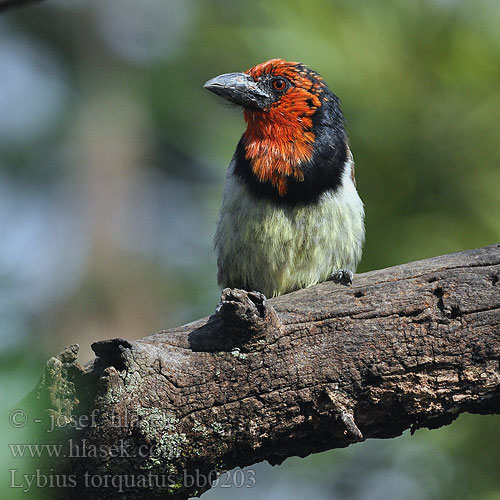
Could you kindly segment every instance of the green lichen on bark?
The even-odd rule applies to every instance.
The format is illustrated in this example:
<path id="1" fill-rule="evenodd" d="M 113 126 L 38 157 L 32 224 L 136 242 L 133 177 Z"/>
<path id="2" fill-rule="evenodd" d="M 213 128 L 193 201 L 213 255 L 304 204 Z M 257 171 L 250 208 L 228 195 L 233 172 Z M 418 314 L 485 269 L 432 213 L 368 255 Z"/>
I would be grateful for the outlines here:
<path id="1" fill-rule="evenodd" d="M 47 425 L 51 425 L 50 422 L 57 422 L 59 426 L 70 424 L 74 417 L 74 413 L 80 402 L 77 395 L 76 381 L 83 371 L 83 368 L 76 362 L 79 348 L 77 343 L 66 348 L 56 357 L 52 357 L 47 361 L 44 372 L 38 384 L 34 390 L 24 401 L 32 408 L 39 408 L 37 414 L 47 421 Z"/>

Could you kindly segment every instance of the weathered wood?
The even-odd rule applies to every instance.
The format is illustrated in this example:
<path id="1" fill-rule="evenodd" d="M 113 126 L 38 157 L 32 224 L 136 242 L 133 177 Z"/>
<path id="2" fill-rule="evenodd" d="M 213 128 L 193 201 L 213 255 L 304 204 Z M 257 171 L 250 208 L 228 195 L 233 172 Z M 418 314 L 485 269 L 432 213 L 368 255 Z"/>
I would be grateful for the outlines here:
<path id="1" fill-rule="evenodd" d="M 116 339 L 93 344 L 97 359 L 84 369 L 78 366 L 72 350 L 58 367 L 60 377 L 48 376 L 37 394 L 54 393 L 53 387 L 63 387 L 74 407 L 50 402 L 53 414 L 98 414 L 92 425 L 79 431 L 79 438 L 88 444 L 125 445 L 130 456 L 88 458 L 65 461 L 66 468 L 77 475 L 89 469 L 97 474 L 127 475 L 172 475 L 168 491 L 180 500 L 202 492 L 210 486 L 187 487 L 182 474 L 207 474 L 267 460 L 274 465 L 293 455 L 302 456 L 368 439 L 398 437 L 405 429 L 436 428 L 451 422 L 461 413 L 500 413 L 500 244 L 480 249 L 425 260 L 354 276 L 354 286 L 346 287 L 330 281 L 268 301 L 259 293 L 225 289 L 218 310 L 213 316 L 132 342 Z M 130 488 L 126 498 L 149 498 L 150 490 Z M 88 490 L 81 489 L 83 496 L 91 496 Z M 139 453 L 142 444 L 149 452 Z M 110 499 L 112 487 L 105 492 Z"/>

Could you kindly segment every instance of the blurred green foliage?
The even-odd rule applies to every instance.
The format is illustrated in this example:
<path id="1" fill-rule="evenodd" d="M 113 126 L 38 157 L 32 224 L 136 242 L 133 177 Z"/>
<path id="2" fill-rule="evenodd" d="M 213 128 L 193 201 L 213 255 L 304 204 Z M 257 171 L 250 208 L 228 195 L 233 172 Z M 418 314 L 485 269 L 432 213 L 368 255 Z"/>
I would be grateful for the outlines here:
<path id="1" fill-rule="evenodd" d="M 302 61 L 321 73 L 342 102 L 357 169 L 358 188 L 366 206 L 367 240 L 360 272 L 417 259 L 486 245 L 500 240 L 500 3 L 496 0 L 304 0 L 243 2 L 228 0 L 107 0 L 86 2 L 57 0 L 4 14 L 0 20 L 0 217 L 2 240 L 0 251 L 0 334 L 4 345 L 0 385 L 5 408 L 11 408 L 35 382 L 45 357 L 76 341 L 82 344 L 84 361 L 92 356 L 88 346 L 94 340 L 117 336 L 132 338 L 211 314 L 218 297 L 211 243 L 227 165 L 243 128 L 242 114 L 202 90 L 203 82 L 219 73 L 242 70 L 273 57 Z M 414 499 L 500 500 L 500 457 L 498 417 L 466 417 L 444 429 L 391 440 L 370 442 L 304 459 L 291 459 L 278 469 L 260 465 L 256 488 L 238 492 L 238 498 L 265 498 Z M 233 498 L 235 492 L 221 489 L 207 493 L 206 498 Z M 5 455 L 0 467 L 6 470 L 16 461 Z M 1 431 L 4 439 L 13 439 L 8 425 Z"/>

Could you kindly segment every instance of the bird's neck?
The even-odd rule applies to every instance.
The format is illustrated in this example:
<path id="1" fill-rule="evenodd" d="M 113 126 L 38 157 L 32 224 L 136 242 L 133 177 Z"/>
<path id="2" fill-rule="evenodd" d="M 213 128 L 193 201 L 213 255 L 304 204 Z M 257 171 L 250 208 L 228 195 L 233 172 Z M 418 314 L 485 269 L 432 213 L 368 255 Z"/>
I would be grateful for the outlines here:
<path id="1" fill-rule="evenodd" d="M 252 173 L 260 183 L 270 183 L 277 191 L 279 196 L 285 197 L 289 178 L 299 182 L 303 181 L 304 175 L 300 165 L 310 161 L 312 157 L 315 135 L 312 130 L 312 117 L 305 115 L 301 116 L 287 115 L 277 109 L 265 112 L 255 111 L 245 111 L 245 117 L 247 128 L 243 137 L 244 141 L 245 155 L 250 164 Z"/>
<path id="2" fill-rule="evenodd" d="M 295 206 L 315 203 L 325 191 L 335 191 L 340 186 L 348 157 L 347 139 L 343 125 L 343 119 L 335 97 L 332 93 L 331 98 L 313 114 L 303 110 L 293 119 L 284 109 L 261 112 L 254 110 L 245 110 L 247 128 L 236 149 L 234 157 L 234 173 L 256 198 L 268 200 L 279 205 Z"/>

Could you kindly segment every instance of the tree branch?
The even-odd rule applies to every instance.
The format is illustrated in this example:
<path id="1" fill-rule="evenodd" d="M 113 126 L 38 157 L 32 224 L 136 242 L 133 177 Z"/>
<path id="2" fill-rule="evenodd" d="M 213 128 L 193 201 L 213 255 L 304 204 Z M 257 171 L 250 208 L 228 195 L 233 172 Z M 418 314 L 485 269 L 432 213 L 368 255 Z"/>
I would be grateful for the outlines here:
<path id="1" fill-rule="evenodd" d="M 185 476 L 207 475 L 266 460 L 275 465 L 293 455 L 303 456 L 373 438 L 390 438 L 400 435 L 405 429 L 436 428 L 450 423 L 461 413 L 500 413 L 500 244 L 356 275 L 352 288 L 327 282 L 268 301 L 257 292 L 225 289 L 215 315 L 135 341 L 116 339 L 94 343 L 96 360 L 84 368 L 77 364 L 74 347 L 48 362 L 47 372 L 30 400 L 41 400 L 50 417 L 69 422 L 71 415 L 88 415 L 88 424 L 76 433 L 80 444 L 125 447 L 127 456 L 102 456 L 65 460 L 64 469 L 82 478 L 85 470 L 100 475 L 129 475 L 137 481 L 128 489 L 127 498 L 150 498 L 151 490 L 144 489 L 145 484 L 157 493 L 164 490 L 180 500 L 207 490 L 211 485 L 189 485 Z M 81 496 L 92 497 L 90 489 L 80 488 Z M 149 475 L 149 483 L 137 483 L 141 476 Z M 160 476 L 170 484 L 157 484 Z M 105 492 L 111 498 L 112 487 Z"/>

